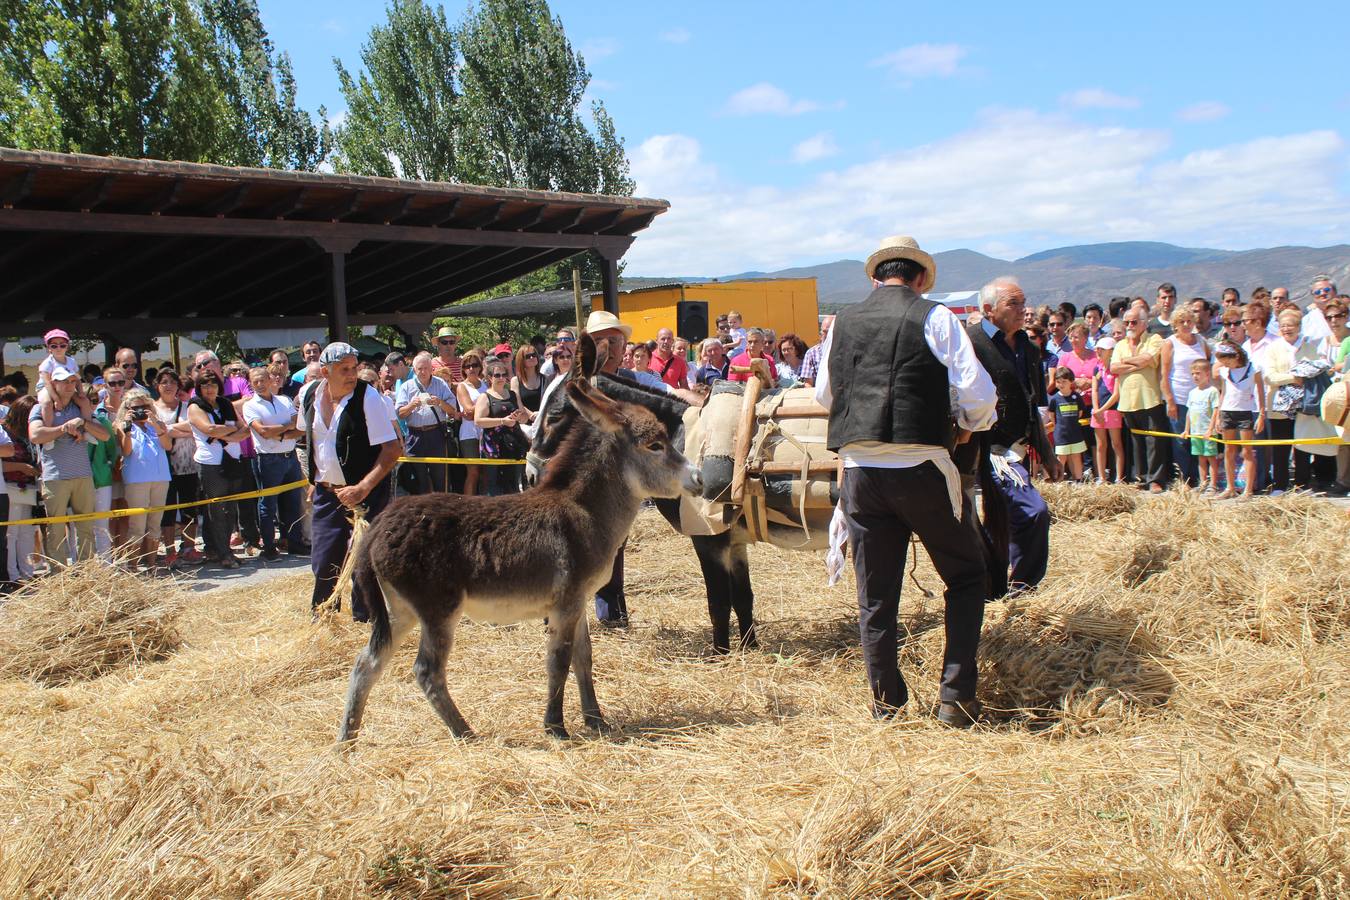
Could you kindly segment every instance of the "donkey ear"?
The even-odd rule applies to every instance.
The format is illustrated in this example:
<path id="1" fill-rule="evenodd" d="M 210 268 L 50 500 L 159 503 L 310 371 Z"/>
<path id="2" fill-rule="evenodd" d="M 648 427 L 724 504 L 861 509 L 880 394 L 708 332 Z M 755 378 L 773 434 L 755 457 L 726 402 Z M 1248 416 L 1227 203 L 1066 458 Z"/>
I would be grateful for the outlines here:
<path id="1" fill-rule="evenodd" d="M 578 340 L 579 366 L 582 375 L 588 379 L 594 377 L 599 370 L 602 361 L 598 359 L 597 347 L 592 337 L 587 333 L 583 332 Z"/>
<path id="2" fill-rule="evenodd" d="M 591 388 L 585 379 L 568 381 L 567 391 L 574 408 L 585 418 L 602 431 L 613 433 L 622 430 L 628 421 L 616 403 L 602 393 Z"/>

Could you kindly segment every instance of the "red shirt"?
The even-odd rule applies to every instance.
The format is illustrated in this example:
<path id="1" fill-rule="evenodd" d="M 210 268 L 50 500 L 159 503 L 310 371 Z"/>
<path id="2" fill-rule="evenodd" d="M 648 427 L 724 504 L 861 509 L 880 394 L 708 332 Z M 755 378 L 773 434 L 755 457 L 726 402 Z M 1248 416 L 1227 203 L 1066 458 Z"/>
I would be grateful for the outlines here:
<path id="1" fill-rule="evenodd" d="M 660 359 L 657 353 L 653 353 L 649 363 L 648 371 L 657 375 L 668 385 L 678 388 L 687 388 L 688 366 L 684 358 L 672 354 L 670 358 L 664 361 Z"/>
<path id="2" fill-rule="evenodd" d="M 733 357 L 730 361 L 730 367 L 749 367 L 753 358 L 746 352 Z M 750 373 L 729 372 L 728 380 L 746 382 L 752 377 Z M 765 353 L 761 353 L 757 358 L 765 360 L 768 364 L 771 377 L 774 375 L 776 367 L 773 358 Z"/>

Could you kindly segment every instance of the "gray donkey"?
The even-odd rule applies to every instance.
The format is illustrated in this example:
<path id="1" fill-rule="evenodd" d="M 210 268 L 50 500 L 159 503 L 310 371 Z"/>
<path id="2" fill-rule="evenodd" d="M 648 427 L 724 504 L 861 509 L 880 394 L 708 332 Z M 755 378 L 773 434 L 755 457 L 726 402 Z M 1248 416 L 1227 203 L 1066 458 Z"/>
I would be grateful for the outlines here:
<path id="1" fill-rule="evenodd" d="M 457 737 L 473 734 L 447 690 L 445 668 L 459 620 L 466 614 L 476 621 L 501 624 L 547 619 L 548 693 L 544 724 L 550 735 L 564 739 L 563 698 L 568 667 L 575 672 L 585 724 L 597 730 L 608 730 L 595 693 L 587 608 L 596 591 L 608 580 L 617 550 L 626 538 L 644 498 L 670 498 L 701 490 L 701 476 L 672 444 L 662 423 L 643 407 L 612 401 L 582 378 L 570 380 L 565 389 L 579 418 L 540 483 L 524 493 L 497 497 L 469 497 L 442 493 L 402 498 L 390 504 L 369 526 L 355 552 L 354 577 L 372 602 L 373 626 L 370 640 L 354 663 L 339 742 L 357 737 L 368 695 L 397 646 L 415 624 L 422 625 L 415 675 L 430 704 Z M 596 352 L 591 345 L 582 350 L 592 368 Z"/>

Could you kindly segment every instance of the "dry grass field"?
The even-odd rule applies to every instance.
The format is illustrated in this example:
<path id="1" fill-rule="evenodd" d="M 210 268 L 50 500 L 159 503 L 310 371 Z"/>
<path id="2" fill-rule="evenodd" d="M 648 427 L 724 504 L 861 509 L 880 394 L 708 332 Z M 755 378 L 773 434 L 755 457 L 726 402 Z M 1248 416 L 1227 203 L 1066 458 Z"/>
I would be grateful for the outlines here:
<path id="1" fill-rule="evenodd" d="M 1350 891 L 1350 589 L 1345 512 L 1301 498 L 1215 505 L 1184 494 L 1141 504 L 1127 490 L 1063 488 L 1049 492 L 1057 514 L 1051 576 L 1034 596 L 988 608 L 980 690 L 991 722 L 971 732 L 948 731 L 932 718 L 941 641 L 940 603 L 906 580 L 904 669 L 913 693 L 907 720 L 877 725 L 867 714 L 850 578 L 826 589 L 821 559 L 756 547 L 751 554 L 764 649 L 714 659 L 693 549 L 651 514 L 639 520 L 627 553 L 633 628 L 596 634 L 597 683 L 616 735 L 585 733 L 570 685 L 566 744 L 543 735 L 542 625 L 464 627 L 450 666 L 450 689 L 480 738 L 462 744 L 449 736 L 411 679 L 412 641 L 374 691 L 359 744 L 345 753 L 332 747 L 349 667 L 367 632 L 346 620 L 309 624 L 307 578 L 295 575 L 249 591 L 195 595 L 97 568 L 62 576 L 0 610 L 0 896 L 126 897 L 761 896 L 1346 896 Z M 917 581 L 937 595 L 941 586 L 921 553 Z"/>

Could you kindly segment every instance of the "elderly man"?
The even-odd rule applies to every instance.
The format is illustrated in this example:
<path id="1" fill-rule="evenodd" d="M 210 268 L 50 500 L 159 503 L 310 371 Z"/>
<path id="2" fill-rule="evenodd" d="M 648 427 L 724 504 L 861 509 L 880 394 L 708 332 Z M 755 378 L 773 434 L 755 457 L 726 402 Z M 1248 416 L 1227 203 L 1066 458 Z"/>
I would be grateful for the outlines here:
<path id="1" fill-rule="evenodd" d="M 1337 295 L 1337 289 L 1329 274 L 1320 274 L 1314 277 L 1310 286 L 1310 292 L 1312 304 L 1302 319 L 1301 333 L 1304 340 L 1316 343 L 1324 340 L 1331 336 L 1332 330 L 1325 316 L 1326 304 Z"/>
<path id="2" fill-rule="evenodd" d="M 946 644 L 941 678 L 939 720 L 955 727 L 969 727 L 979 715 L 976 660 L 984 603 L 990 598 L 984 547 L 964 521 L 960 477 L 949 453 L 995 422 L 997 394 L 954 313 L 920 296 L 934 286 L 935 261 L 908 236 L 886 237 L 864 266 L 875 288 L 865 300 L 839 314 L 824 346 L 815 397 L 829 411 L 828 448 L 840 454 L 844 468 L 840 502 L 854 556 L 861 639 L 876 718 L 894 717 L 907 702 L 908 690 L 898 668 L 898 611 L 907 547 L 912 535 L 918 535 L 945 584 Z"/>
<path id="3" fill-rule="evenodd" d="M 41 406 L 35 403 L 29 417 L 28 434 L 30 442 L 38 447 L 41 466 L 43 503 L 48 516 L 92 513 L 95 508 L 95 491 L 87 440 L 107 441 L 111 433 L 96 420 L 83 418 L 74 397 L 80 389 L 79 375 L 58 366 L 51 374 L 53 417 L 51 426 L 43 425 Z M 95 554 L 93 521 L 75 522 L 76 547 L 68 547 L 68 530 L 64 525 L 51 529 L 52 545 L 47 555 L 63 566 L 68 558 L 87 560 Z"/>
<path id="4" fill-rule="evenodd" d="M 463 380 L 462 358 L 459 353 L 460 337 L 456 328 L 452 326 L 442 326 L 436 333 L 435 342 L 437 355 L 433 363 L 433 373 L 444 381 L 452 388 Z"/>
<path id="5" fill-rule="evenodd" d="M 1145 328 L 1148 333 L 1158 335 L 1165 339 L 1174 334 L 1170 322 L 1171 311 L 1175 308 L 1177 296 L 1177 289 L 1171 282 L 1164 282 L 1157 287 L 1156 316 L 1145 323 Z"/>
<path id="6" fill-rule="evenodd" d="M 1172 434 L 1160 383 L 1160 363 L 1163 336 L 1148 331 L 1149 324 L 1142 309 L 1132 307 L 1123 315 L 1126 331 L 1125 340 L 1114 349 L 1110 370 L 1118 379 L 1118 408 L 1122 414 L 1125 426 L 1130 429 L 1134 455 L 1134 471 L 1141 485 L 1146 485 L 1152 493 L 1162 493 L 1172 479 L 1172 438 L 1138 433 L 1144 431 Z"/>
<path id="7" fill-rule="evenodd" d="M 396 389 L 394 402 L 399 418 L 406 423 L 408 434 L 407 456 L 432 458 L 448 456 L 446 422 L 458 423 L 462 417 L 454 392 L 442 379 L 432 374 L 433 364 L 431 353 L 421 352 L 414 359 L 413 376 Z M 414 493 L 445 492 L 447 488 L 445 464 L 405 464 L 413 473 Z"/>
<path id="8" fill-rule="evenodd" d="M 984 492 L 985 520 L 995 560 L 994 594 L 1024 591 L 1039 585 L 1048 568 L 1050 517 L 1047 505 L 1033 485 L 1024 463 L 1031 448 L 1053 472 L 1058 464 L 1041 425 L 1039 409 L 1047 404 L 1046 383 L 1042 374 L 1041 353 L 1022 328 L 1027 298 L 1016 279 L 1004 276 L 983 286 L 980 296 L 982 321 L 966 329 L 977 357 L 992 378 L 998 395 L 997 422 L 980 436 L 978 455 L 966 447 L 958 448 L 957 460 L 968 477 L 989 462 L 989 477 L 997 491 Z"/>
<path id="9" fill-rule="evenodd" d="M 401 454 L 401 445 L 379 392 L 357 377 L 357 350 L 345 342 L 330 343 L 320 354 L 321 377 L 305 387 L 300 396 L 300 421 L 310 449 L 307 477 L 313 487 L 311 562 L 315 580 L 311 601 L 314 608 L 330 599 L 347 554 L 351 535 L 350 510 L 362 510 L 367 520 L 375 519 L 388 503 L 390 488 L 389 474 Z M 356 621 L 370 621 L 370 610 L 360 586 L 353 584 L 352 613 Z"/>
<path id="10" fill-rule="evenodd" d="M 670 328 L 660 328 L 657 333 L 656 348 L 652 355 L 647 369 L 659 377 L 663 382 L 675 388 L 683 388 L 688 386 L 688 365 L 684 357 L 674 353 L 675 336 Z"/>
<path id="11" fill-rule="evenodd" d="M 821 318 L 819 329 L 819 340 L 817 344 L 808 349 L 803 359 L 800 377 L 808 386 L 815 386 L 820 368 L 821 356 L 825 341 L 829 334 L 836 318 L 834 315 L 827 315 Z"/>

